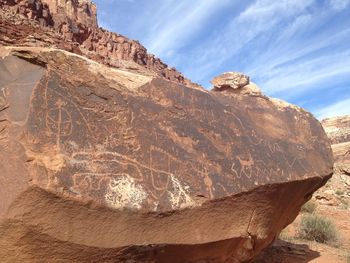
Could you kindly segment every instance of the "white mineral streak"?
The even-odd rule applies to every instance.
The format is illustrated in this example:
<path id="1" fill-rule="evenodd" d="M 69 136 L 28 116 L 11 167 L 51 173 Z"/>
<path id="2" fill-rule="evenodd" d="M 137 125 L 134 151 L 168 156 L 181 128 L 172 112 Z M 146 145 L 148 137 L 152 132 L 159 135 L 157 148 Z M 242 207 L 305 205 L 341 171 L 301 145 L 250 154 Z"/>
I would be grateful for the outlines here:
<path id="1" fill-rule="evenodd" d="M 173 188 L 168 191 L 168 197 L 173 209 L 184 208 L 189 207 L 195 205 L 195 203 L 186 190 L 188 187 L 182 185 L 179 180 L 172 175 L 170 179 L 171 179 L 172 187 Z"/>
<path id="2" fill-rule="evenodd" d="M 146 193 L 141 185 L 136 184 L 133 178 L 126 174 L 116 177 L 112 178 L 109 184 L 105 197 L 106 202 L 114 208 L 118 209 L 127 208 L 136 209 L 140 209 L 145 199 L 147 198 L 148 194 Z"/>

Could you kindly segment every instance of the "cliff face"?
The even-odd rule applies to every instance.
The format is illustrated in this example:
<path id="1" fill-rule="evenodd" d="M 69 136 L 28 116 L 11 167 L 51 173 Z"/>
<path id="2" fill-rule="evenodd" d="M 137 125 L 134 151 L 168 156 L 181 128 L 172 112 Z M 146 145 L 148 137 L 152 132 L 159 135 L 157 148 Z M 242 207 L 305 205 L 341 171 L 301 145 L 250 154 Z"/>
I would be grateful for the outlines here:
<path id="1" fill-rule="evenodd" d="M 54 21 L 54 25 L 57 27 L 62 26 L 63 23 L 67 23 L 74 31 L 74 26 L 81 24 L 89 28 L 98 28 L 97 19 L 97 12 L 96 5 L 89 0 L 41 0 L 43 4 L 48 6 L 49 9 Z M 32 2 L 40 3 L 40 1 L 34 0 Z"/>
<path id="2" fill-rule="evenodd" d="M 335 161 L 336 168 L 341 171 L 350 174 L 350 115 L 338 117 L 326 119 L 322 120 L 322 124 L 331 142 Z"/>
<path id="3" fill-rule="evenodd" d="M 94 60 L 116 68 L 127 68 L 137 70 L 147 70 L 167 79 L 190 87 L 200 89 L 199 85 L 193 83 L 185 77 L 174 68 L 170 68 L 158 58 L 151 54 L 148 54 L 146 48 L 141 45 L 138 41 L 131 40 L 119 34 L 113 33 L 98 27 L 97 23 L 96 6 L 90 1 L 84 0 L 4 0 L 0 4 L 2 10 L 0 24 L 1 28 L 0 43 L 5 44 L 10 40 L 15 38 L 16 45 L 34 46 L 55 47 L 55 46 L 68 51 L 83 55 Z M 40 28 L 39 41 L 33 42 L 33 38 L 37 33 L 38 27 Z M 14 35 L 14 28 L 20 29 Z M 37 21 L 37 24 L 27 20 Z"/>

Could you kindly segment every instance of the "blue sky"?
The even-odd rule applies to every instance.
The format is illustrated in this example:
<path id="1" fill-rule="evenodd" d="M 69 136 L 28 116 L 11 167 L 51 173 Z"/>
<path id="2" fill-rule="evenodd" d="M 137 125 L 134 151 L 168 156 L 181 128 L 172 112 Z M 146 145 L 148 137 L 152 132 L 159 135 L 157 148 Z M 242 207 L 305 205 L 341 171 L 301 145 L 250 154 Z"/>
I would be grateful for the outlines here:
<path id="1" fill-rule="evenodd" d="M 303 107 L 319 118 L 350 114 L 350 0 L 223 0 L 94 0 L 98 8 L 98 20 L 100 26 L 139 41 L 152 53 L 159 57 L 170 66 L 174 66 L 187 77 L 209 89 L 211 88 L 209 81 L 215 76 L 226 71 L 237 71 L 246 73 L 261 87 L 264 93 L 270 96 L 280 98 Z"/>

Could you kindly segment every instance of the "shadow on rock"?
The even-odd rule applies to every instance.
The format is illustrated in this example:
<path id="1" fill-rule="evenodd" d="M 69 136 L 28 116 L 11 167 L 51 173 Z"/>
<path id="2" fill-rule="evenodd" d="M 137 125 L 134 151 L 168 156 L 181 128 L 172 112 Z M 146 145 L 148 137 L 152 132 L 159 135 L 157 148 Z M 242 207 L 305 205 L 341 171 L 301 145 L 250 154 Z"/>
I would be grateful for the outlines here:
<path id="1" fill-rule="evenodd" d="M 276 240 L 272 245 L 264 250 L 252 263 L 305 263 L 309 262 L 314 259 L 320 257 L 320 253 L 311 249 L 307 244 L 294 244 L 286 241 L 280 240 Z"/>

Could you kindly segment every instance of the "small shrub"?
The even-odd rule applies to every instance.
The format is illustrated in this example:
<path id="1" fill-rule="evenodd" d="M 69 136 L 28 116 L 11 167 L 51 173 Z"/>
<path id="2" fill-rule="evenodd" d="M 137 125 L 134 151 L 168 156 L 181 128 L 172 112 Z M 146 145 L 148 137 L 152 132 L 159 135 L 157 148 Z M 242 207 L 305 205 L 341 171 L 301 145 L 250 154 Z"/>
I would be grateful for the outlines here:
<path id="1" fill-rule="evenodd" d="M 317 207 L 317 203 L 315 201 L 311 200 L 309 201 L 302 206 L 301 211 L 303 213 L 314 213 Z"/>
<path id="2" fill-rule="evenodd" d="M 288 231 L 285 229 L 284 229 L 280 232 L 279 237 L 279 239 L 286 241 L 292 241 L 293 239 L 293 237 L 289 235 Z"/>
<path id="3" fill-rule="evenodd" d="M 347 200 L 343 200 L 343 198 L 341 201 L 340 208 L 343 209 L 347 210 L 349 207 L 349 202 Z"/>
<path id="4" fill-rule="evenodd" d="M 335 244 L 338 239 L 338 233 L 336 227 L 332 221 L 324 217 L 317 215 L 311 214 L 307 214 L 302 216 L 300 225 L 298 231 L 298 237 L 304 239 L 318 242 L 320 243 Z"/>
<path id="5" fill-rule="evenodd" d="M 335 191 L 335 194 L 339 196 L 343 195 L 344 193 L 344 191 L 343 190 L 339 190 L 339 189 Z"/>

